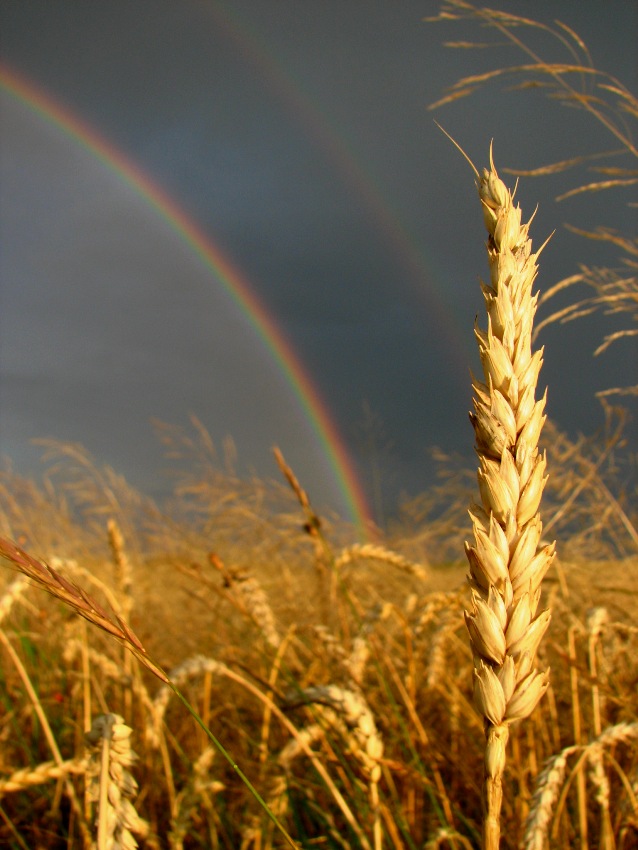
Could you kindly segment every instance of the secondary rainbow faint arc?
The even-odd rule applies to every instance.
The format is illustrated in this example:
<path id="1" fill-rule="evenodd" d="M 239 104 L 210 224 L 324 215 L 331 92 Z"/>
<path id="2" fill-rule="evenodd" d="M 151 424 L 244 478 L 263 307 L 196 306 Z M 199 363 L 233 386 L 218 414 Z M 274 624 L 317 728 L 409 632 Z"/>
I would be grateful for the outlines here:
<path id="1" fill-rule="evenodd" d="M 79 118 L 4 63 L 0 63 L 0 85 L 12 96 L 81 144 L 112 171 L 134 188 L 192 249 L 215 275 L 245 315 L 267 348 L 292 389 L 325 454 L 352 520 L 364 533 L 370 526 L 372 514 L 350 457 L 319 393 L 294 352 L 275 322 L 253 292 L 248 282 L 234 263 L 161 187 L 147 176 L 120 151 Z"/>
<path id="2" fill-rule="evenodd" d="M 370 170 L 364 167 L 362 153 L 351 144 L 343 131 L 335 127 L 325 111 L 285 64 L 281 55 L 270 46 L 259 30 L 234 7 L 223 0 L 213 0 L 205 8 L 227 35 L 238 47 L 243 60 L 259 69 L 259 84 L 267 87 L 305 131 L 308 139 L 325 155 L 361 203 L 363 211 L 394 253 L 397 261 L 417 287 L 416 291 L 425 297 L 429 312 L 433 314 L 432 329 L 437 333 L 441 343 L 446 343 L 446 356 L 461 389 L 467 387 L 467 366 L 474 354 L 469 342 L 471 335 L 464 332 L 455 313 L 445 302 L 438 288 L 434 286 L 424 257 L 414 238 L 391 204 Z"/>

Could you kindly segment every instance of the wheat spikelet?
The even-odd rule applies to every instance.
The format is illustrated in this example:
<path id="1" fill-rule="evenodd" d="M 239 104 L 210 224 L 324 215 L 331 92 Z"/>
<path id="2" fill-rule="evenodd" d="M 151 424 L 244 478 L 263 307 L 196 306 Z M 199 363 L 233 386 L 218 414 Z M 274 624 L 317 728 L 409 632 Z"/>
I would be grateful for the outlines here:
<path id="1" fill-rule="evenodd" d="M 345 662 L 345 666 L 352 681 L 358 684 L 362 682 L 370 655 L 370 648 L 368 640 L 362 635 L 359 635 L 354 638 L 352 648 Z"/>
<path id="2" fill-rule="evenodd" d="M 377 728 L 374 716 L 363 695 L 354 690 L 341 688 L 335 685 L 328 685 L 306 688 L 292 698 L 295 703 L 314 703 L 321 707 L 321 712 L 332 726 L 343 730 L 340 721 L 344 721 L 347 729 L 346 738 L 350 750 L 360 761 L 366 773 L 374 783 L 378 782 L 381 772 L 379 762 L 383 754 L 383 742 Z"/>
<path id="3" fill-rule="evenodd" d="M 132 675 L 120 665 L 107 656 L 89 646 L 85 646 L 82 642 L 74 638 L 66 638 L 64 643 L 63 658 L 67 664 L 71 665 L 73 661 L 84 653 L 92 665 L 101 671 L 102 676 L 125 687 L 138 697 L 144 706 L 153 711 L 153 702 L 148 691 L 140 677 Z"/>
<path id="4" fill-rule="evenodd" d="M 297 731 L 297 736 L 289 741 L 281 751 L 278 757 L 278 763 L 283 767 L 286 772 L 289 772 L 293 761 L 299 756 L 307 753 L 307 751 L 314 742 L 324 737 L 325 731 L 321 724 L 315 723 L 307 726 Z"/>
<path id="5" fill-rule="evenodd" d="M 526 822 L 523 844 L 524 850 L 543 850 L 553 811 L 554 804 L 558 798 L 563 782 L 568 762 L 568 756 L 580 749 L 574 745 L 563 750 L 549 760 L 543 770 L 538 777 L 536 790 L 533 796 L 531 810 Z"/>
<path id="6" fill-rule="evenodd" d="M 102 593 L 116 615 L 122 616 L 123 610 L 118 597 L 105 582 L 101 580 L 88 569 L 80 565 L 75 559 L 65 558 L 55 555 L 48 560 L 48 566 L 64 576 L 68 574 L 74 577 L 74 579 L 79 578 L 87 582 Z"/>
<path id="7" fill-rule="evenodd" d="M 326 626 L 322 624 L 312 624 L 311 631 L 321 646 L 314 651 L 319 653 L 320 649 L 324 650 L 329 659 L 345 664 L 347 659 L 347 653 L 340 639 Z"/>
<path id="8" fill-rule="evenodd" d="M 24 768 L 16 771 L 6 778 L 0 780 L 0 797 L 13 792 L 20 791 L 33 786 L 43 784 L 51 780 L 56 780 L 71 775 L 82 775 L 86 772 L 88 761 L 84 758 L 65 760 L 60 763 L 53 761 L 44 762 L 34 767 Z"/>
<path id="9" fill-rule="evenodd" d="M 550 759 L 538 777 L 530 811 L 525 826 L 522 850 L 544 850 L 555 804 L 563 785 L 569 757 L 575 754 L 584 754 L 590 760 L 596 772 L 597 766 L 602 763 L 601 756 L 603 750 L 617 744 L 626 743 L 638 736 L 638 723 L 621 723 L 606 729 L 594 740 L 583 746 L 572 745 L 564 749 Z M 598 794 L 605 794 L 608 789 L 606 776 L 598 789 Z"/>
<path id="10" fill-rule="evenodd" d="M 510 723 L 529 716 L 548 686 L 548 673 L 535 670 L 535 654 L 551 618 L 548 610 L 537 614 L 542 580 L 554 557 L 555 544 L 540 546 L 542 526 L 538 510 L 545 482 L 546 457 L 538 451 L 538 440 L 544 421 L 545 396 L 536 401 L 536 385 L 542 362 L 542 349 L 532 354 L 531 342 L 537 295 L 531 294 L 538 267 L 528 236 L 529 224 L 521 223 L 521 208 L 513 204 L 513 196 L 498 176 L 490 150 L 490 169 L 475 174 L 488 235 L 487 250 L 492 281 L 482 286 L 487 313 L 487 330 L 475 329 L 485 381 L 473 380 L 474 412 L 469 415 L 474 428 L 479 461 L 478 480 L 481 503 L 471 508 L 475 545 L 466 544 L 474 610 L 465 614 L 474 660 L 474 689 L 476 706 L 484 719 L 486 732 L 484 850 L 498 850 L 503 770 Z"/>
<path id="11" fill-rule="evenodd" d="M 603 706 L 599 684 L 601 680 L 598 665 L 598 645 L 600 637 L 609 621 L 609 616 L 606 608 L 601 605 L 587 611 L 586 628 L 588 635 L 589 672 L 591 680 L 591 689 L 593 716 L 593 729 L 597 737 L 601 735 L 601 710 Z M 610 816 L 610 783 L 603 764 L 603 746 L 599 744 L 588 753 L 589 775 L 595 790 L 595 798 L 599 806 L 601 819 L 600 835 L 599 839 L 601 850 L 610 850 L 613 844 L 613 829 Z"/>
<path id="12" fill-rule="evenodd" d="M 295 733 L 295 740 L 290 742 L 280 754 L 279 761 L 288 773 L 292 760 L 303 753 L 309 755 L 309 744 L 324 737 L 326 726 L 337 732 L 346 743 L 348 752 L 355 756 L 363 768 L 363 772 L 369 784 L 370 804 L 373 816 L 372 826 L 375 850 L 381 847 L 381 815 L 378 791 L 378 784 L 381 777 L 380 761 L 383 755 L 384 747 L 371 710 L 362 694 L 352 689 L 348 690 L 334 685 L 327 685 L 307 688 L 290 696 L 288 703 L 290 708 L 300 704 L 314 704 L 314 711 L 321 717 L 322 723 L 314 723 Z M 272 802 L 278 807 L 285 806 L 285 784 L 279 783 L 274 791 Z M 370 846 L 362 832 L 358 831 L 361 846 L 370 850 Z"/>
<path id="13" fill-rule="evenodd" d="M 461 847 L 467 850 L 472 850 L 472 846 L 469 840 L 452 828 L 448 827 L 441 827 L 436 833 L 424 846 L 423 850 L 437 850 L 447 845 L 453 848 Z"/>
<path id="14" fill-rule="evenodd" d="M 113 661 L 112 659 L 89 646 L 85 646 L 82 641 L 74 638 L 67 638 L 64 643 L 63 654 L 63 659 L 69 667 L 75 659 L 82 656 L 85 651 L 90 662 L 95 666 L 99 668 L 105 679 L 109 679 L 115 682 L 129 686 L 133 684 L 130 675 L 123 669 L 121 665 Z"/>
<path id="15" fill-rule="evenodd" d="M 134 835 L 147 836 L 150 827 L 137 813 L 130 799 L 137 792 L 137 783 L 129 771 L 137 758 L 130 745 L 131 728 L 125 725 L 122 716 L 107 713 L 94 719 L 91 730 L 85 734 L 86 743 L 96 748 L 89 763 L 87 774 L 91 779 L 88 790 L 90 798 L 98 803 L 97 836 L 96 850 L 134 850 L 138 845 Z"/>
<path id="16" fill-rule="evenodd" d="M 288 810 L 289 800 L 289 794 L 288 777 L 279 775 L 272 780 L 270 790 L 267 801 L 269 809 L 274 812 L 278 819 L 283 820 Z M 266 825 L 266 836 L 263 845 L 266 849 L 272 847 L 272 835 L 274 827 L 270 823 Z"/>
<path id="17" fill-rule="evenodd" d="M 424 607 L 414 632 L 418 635 L 424 631 L 424 626 L 430 622 L 436 623 L 436 629 L 428 636 L 428 648 L 425 681 L 429 689 L 436 688 L 442 681 L 445 688 L 450 679 L 449 663 L 448 658 L 450 644 L 457 637 L 456 632 L 459 627 L 459 612 L 465 604 L 457 592 L 447 594 L 439 594 L 433 599 L 429 599 Z M 447 608 L 441 608 L 441 602 L 446 602 Z"/>
<path id="18" fill-rule="evenodd" d="M 359 559 L 369 559 L 381 561 L 396 567 L 422 580 L 426 580 L 428 574 L 426 569 L 421 565 L 410 560 L 395 552 L 377 544 L 356 544 L 343 550 L 335 559 L 334 565 L 336 569 L 341 569 Z"/>
<path id="19" fill-rule="evenodd" d="M 589 776 L 595 791 L 594 797 L 600 809 L 601 823 L 600 845 L 602 849 L 610 846 L 610 839 L 613 832 L 610 820 L 610 786 L 609 779 L 605 771 L 603 761 L 603 749 L 600 744 L 588 753 L 589 771 Z"/>
<path id="20" fill-rule="evenodd" d="M 261 630 L 267 642 L 275 649 L 281 644 L 281 637 L 276 627 L 275 616 L 266 594 L 260 582 L 246 570 L 241 568 L 227 568 L 221 558 L 215 554 L 210 554 L 209 559 L 213 566 L 220 571 L 224 580 L 225 586 L 231 591 L 239 608 L 251 618 Z"/>
<path id="21" fill-rule="evenodd" d="M 622 723 L 604 729 L 598 737 L 583 747 L 586 752 L 600 748 L 608 748 L 616 744 L 626 743 L 634 738 L 638 738 L 638 722 Z"/>
<path id="22" fill-rule="evenodd" d="M 312 625 L 312 632 L 318 640 L 328 659 L 337 663 L 343 667 L 352 681 L 358 683 L 362 681 L 370 655 L 370 647 L 366 634 L 369 629 L 364 626 L 359 634 L 353 638 L 351 649 L 347 651 L 341 640 L 324 625 Z M 314 654 L 318 654 L 318 647 Z"/>

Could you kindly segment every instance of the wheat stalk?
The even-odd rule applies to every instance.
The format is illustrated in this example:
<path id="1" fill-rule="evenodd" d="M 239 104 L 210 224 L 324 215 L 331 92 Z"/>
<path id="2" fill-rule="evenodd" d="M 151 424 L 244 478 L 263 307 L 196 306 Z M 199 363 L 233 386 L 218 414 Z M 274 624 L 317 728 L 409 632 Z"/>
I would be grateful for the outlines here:
<path id="1" fill-rule="evenodd" d="M 497 850 L 500 839 L 500 817 L 505 751 L 511 723 L 529 716 L 548 686 L 548 673 L 535 669 L 535 654 L 551 618 L 548 610 L 537 613 L 543 578 L 554 557 L 555 544 L 540 546 L 542 525 L 538 511 L 545 482 L 546 457 L 538 451 L 538 440 L 544 421 L 545 396 L 536 401 L 536 385 L 542 362 L 542 349 L 532 354 L 531 342 L 537 295 L 531 294 L 538 267 L 528 234 L 529 224 L 521 223 L 521 210 L 497 174 L 490 149 L 490 169 L 479 174 L 473 165 L 488 235 L 487 248 L 491 280 L 482 286 L 487 314 L 487 330 L 475 329 L 485 382 L 474 379 L 474 412 L 470 414 L 479 459 L 478 480 L 481 502 L 471 508 L 475 545 L 466 544 L 473 609 L 465 615 L 474 661 L 474 699 L 485 725 L 484 794 L 485 806 L 483 830 L 484 850 Z"/>
<path id="2" fill-rule="evenodd" d="M 130 745 L 131 728 L 125 725 L 122 717 L 114 713 L 95 717 L 90 731 L 85 734 L 86 743 L 95 748 L 86 773 L 90 776 L 89 796 L 98 803 L 97 832 L 96 850 L 134 850 L 138 845 L 133 834 L 145 837 L 149 831 L 148 823 L 140 818 L 130 800 L 137 790 L 137 783 L 129 771 L 137 757 Z"/>

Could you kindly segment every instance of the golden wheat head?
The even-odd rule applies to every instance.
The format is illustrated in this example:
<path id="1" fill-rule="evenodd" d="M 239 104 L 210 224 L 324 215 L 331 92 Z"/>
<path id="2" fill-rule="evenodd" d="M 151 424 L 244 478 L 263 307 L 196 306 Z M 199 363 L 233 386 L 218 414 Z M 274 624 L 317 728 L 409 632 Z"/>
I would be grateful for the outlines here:
<path id="1" fill-rule="evenodd" d="M 498 848 L 501 783 L 510 724 L 530 715 L 548 686 L 548 672 L 535 669 L 536 652 L 551 618 L 548 610 L 538 613 L 542 580 L 554 557 L 555 544 L 540 546 L 542 526 L 538 511 L 545 483 L 546 456 L 538 450 L 538 440 L 545 418 L 546 395 L 536 400 L 536 386 L 542 362 L 542 349 L 532 353 L 532 330 L 537 298 L 531 291 L 538 269 L 528 234 L 529 224 L 522 224 L 520 207 L 514 204 L 513 196 L 498 176 L 490 152 L 490 169 L 477 176 L 477 185 L 488 235 L 487 248 L 491 283 L 482 285 L 487 315 L 487 329 L 474 328 L 485 380 L 474 380 L 473 413 L 469 414 L 474 428 L 479 461 L 478 476 L 480 503 L 471 508 L 475 543 L 465 545 L 469 563 L 473 610 L 465 614 L 474 660 L 474 701 L 484 718 L 487 741 L 485 756 L 486 805 L 485 848 Z"/>

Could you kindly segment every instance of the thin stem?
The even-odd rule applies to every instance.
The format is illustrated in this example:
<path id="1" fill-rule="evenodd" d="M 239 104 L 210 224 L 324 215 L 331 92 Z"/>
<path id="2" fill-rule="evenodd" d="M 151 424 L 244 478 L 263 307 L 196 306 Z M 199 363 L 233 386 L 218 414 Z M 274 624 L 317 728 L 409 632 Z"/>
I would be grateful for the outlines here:
<path id="1" fill-rule="evenodd" d="M 570 667 L 570 684 L 572 700 L 573 722 L 574 742 L 576 746 L 582 746 L 581 718 L 578 683 L 577 659 L 575 645 L 575 628 L 571 626 L 568 630 L 568 648 Z M 588 850 L 587 807 L 585 776 L 581 769 L 576 777 L 579 814 L 580 850 Z"/>
<path id="2" fill-rule="evenodd" d="M 45 713 L 26 670 L 4 630 L 0 629 L 0 640 L 4 645 L 22 681 L 33 706 L 57 766 L 62 767 L 64 762 Z M 77 818 L 84 846 L 88 850 L 92 844 L 91 837 L 85 822 L 79 802 L 73 785 L 67 777 L 64 778 L 65 789 Z"/>
<path id="3" fill-rule="evenodd" d="M 260 805 L 274 824 L 282 834 L 287 844 L 294 850 L 300 850 L 300 846 L 292 838 L 274 814 L 258 791 L 252 784 L 246 775 L 210 729 L 206 726 L 201 718 L 188 701 L 174 684 L 169 681 L 169 685 L 174 693 L 183 704 L 219 752 L 226 760 Z"/>
<path id="4" fill-rule="evenodd" d="M 106 850 L 109 836 L 108 833 L 108 804 L 109 765 L 110 735 L 104 734 L 101 741 L 101 753 L 100 776 L 98 810 L 97 841 L 97 850 Z"/>
<path id="5" fill-rule="evenodd" d="M 484 817 L 483 850 L 499 850 L 500 842 L 500 820 L 503 795 L 502 780 L 505 763 L 504 755 L 509 736 L 509 727 L 504 724 L 497 726 L 488 723 L 486 733 L 486 746 L 484 796 L 485 813 Z M 490 770 L 489 752 L 497 752 L 502 754 L 502 758 L 495 758 L 496 769 Z"/>

